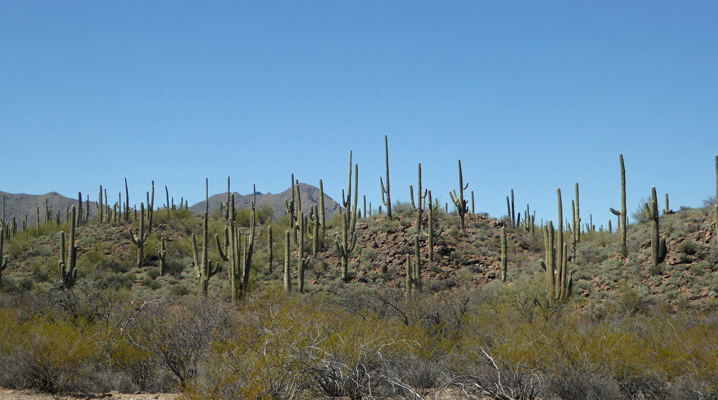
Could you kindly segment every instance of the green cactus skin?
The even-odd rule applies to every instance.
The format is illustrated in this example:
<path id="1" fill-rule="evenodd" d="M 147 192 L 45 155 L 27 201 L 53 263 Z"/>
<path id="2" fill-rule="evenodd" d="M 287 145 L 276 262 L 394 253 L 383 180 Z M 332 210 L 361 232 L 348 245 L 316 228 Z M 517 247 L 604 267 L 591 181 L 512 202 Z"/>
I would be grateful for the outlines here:
<path id="1" fill-rule="evenodd" d="M 430 189 L 428 192 L 428 202 L 429 206 L 428 213 L 428 235 L 427 239 L 428 253 L 428 261 L 431 262 L 433 261 L 433 239 L 434 233 L 433 224 L 434 226 L 433 219 L 433 215 L 437 208 L 439 207 L 435 207 L 432 202 L 432 195 Z"/>
<path id="2" fill-rule="evenodd" d="M 148 195 L 147 204 L 148 204 L 147 213 L 148 224 L 147 233 L 150 234 L 152 233 L 153 218 L 154 210 L 154 192 L 155 194 L 154 185 L 154 181 L 151 181 L 151 195 Z"/>
<path id="3" fill-rule="evenodd" d="M 564 242 L 563 229 L 563 214 L 561 190 L 557 188 L 558 219 L 558 234 L 557 249 L 559 252 L 557 267 L 557 290 L 556 296 L 561 299 L 564 295 L 563 291 L 564 291 L 567 275 L 563 262 L 562 251 Z"/>
<path id="4" fill-rule="evenodd" d="M 669 197 L 668 193 L 665 193 L 665 202 L 664 215 L 671 214 L 673 213 L 673 210 L 670 209 L 669 204 Z"/>
<path id="5" fill-rule="evenodd" d="M 627 248 L 626 244 L 627 238 L 627 218 L 626 195 L 626 186 L 625 169 L 623 155 L 619 154 L 621 177 L 621 210 L 620 212 L 612 208 L 608 208 L 613 214 L 619 217 L 619 226 L 621 229 L 621 251 L 624 256 L 627 254 Z"/>
<path id="6" fill-rule="evenodd" d="M 0 285 L 2 282 L 2 272 L 7 269 L 6 268 L 8 263 L 7 258 L 7 256 L 3 257 L 3 249 L 5 237 L 5 231 L 4 227 L 0 226 L 0 239 Z"/>
<path id="7" fill-rule="evenodd" d="M 581 231 L 580 227 L 581 223 L 580 213 L 579 198 L 579 186 L 578 182 L 575 182 L 575 216 L 573 225 L 575 228 L 575 242 L 580 244 L 581 238 Z"/>
<path id="8" fill-rule="evenodd" d="M 201 257 L 198 251 L 195 233 L 192 234 L 193 256 L 194 264 L 197 276 L 200 281 L 200 288 L 201 294 L 205 297 L 207 297 L 209 279 L 217 273 L 219 266 L 212 266 L 212 263 L 209 259 L 208 244 L 209 240 L 208 235 L 208 179 L 206 179 L 206 189 L 205 210 L 203 218 L 203 240 Z"/>
<path id="9" fill-rule="evenodd" d="M 230 218 L 230 201 L 234 202 L 233 201 L 230 197 L 230 178 L 228 175 L 227 182 L 227 207 L 225 215 L 225 219 L 229 220 Z"/>
<path id="10" fill-rule="evenodd" d="M 507 242 L 506 231 L 505 227 L 501 227 L 501 278 L 502 282 L 506 282 L 507 270 Z"/>
<path id="11" fill-rule="evenodd" d="M 147 243 L 149 233 L 145 232 L 144 206 L 141 202 L 141 210 L 140 223 L 138 235 L 133 235 L 132 228 L 128 228 L 130 238 L 133 244 L 137 245 L 137 266 L 142 267 L 144 260 L 144 247 Z"/>
<path id="12" fill-rule="evenodd" d="M 98 223 L 102 223 L 104 221 L 103 218 L 104 211 L 103 204 L 103 189 L 101 184 L 99 187 L 99 197 L 97 206 L 98 210 Z"/>
<path id="13" fill-rule="evenodd" d="M 652 223 L 651 243 L 653 266 L 658 265 L 664 261 L 667 249 L 665 242 L 665 238 L 660 238 L 659 213 L 655 185 L 652 189 L 651 201 L 650 206 L 647 202 L 644 205 L 645 210 L 650 216 Z"/>
<path id="14" fill-rule="evenodd" d="M 166 271 L 166 260 L 167 252 L 164 238 L 162 238 L 161 241 L 161 247 L 159 251 L 158 252 L 158 257 L 160 261 L 160 276 L 164 275 Z"/>
<path id="15" fill-rule="evenodd" d="M 351 183 L 352 179 L 352 153 L 350 150 L 349 163 L 348 186 L 346 196 L 344 190 L 342 190 L 342 204 L 344 209 L 342 215 L 342 232 L 340 237 L 336 238 L 335 242 L 335 246 L 341 258 L 341 276 L 344 281 L 349 280 L 348 271 L 348 260 L 350 253 L 354 250 L 356 242 L 356 218 L 358 194 L 358 165 L 354 165 L 355 174 L 354 179 L 354 188 L 353 207 L 351 201 L 352 187 Z"/>
<path id="16" fill-rule="evenodd" d="M 474 192 L 472 189 L 471 194 L 471 213 L 472 215 L 475 214 L 475 207 L 474 196 Z"/>
<path id="17" fill-rule="evenodd" d="M 292 199 L 290 200 L 285 200 L 284 205 L 286 214 L 289 214 L 290 217 L 289 226 L 292 227 L 293 235 L 296 243 L 297 237 L 297 224 L 298 208 L 296 196 L 297 190 L 295 184 L 294 175 L 292 172 L 291 176 L 292 182 L 291 181 Z"/>
<path id="18" fill-rule="evenodd" d="M 511 189 L 511 223 L 514 228 L 517 224 L 515 211 L 514 202 L 514 191 L 515 190 Z"/>
<path id="19" fill-rule="evenodd" d="M 268 241 L 267 245 L 268 259 L 267 258 L 268 265 L 268 269 L 270 276 L 273 272 L 273 244 L 272 231 L 272 227 L 273 226 L 269 225 L 267 231 Z"/>
<path id="20" fill-rule="evenodd" d="M 459 169 L 459 193 L 458 197 L 455 189 L 450 194 L 451 199 L 455 206 L 460 217 L 460 227 L 462 231 L 465 230 L 465 223 L 464 221 L 465 215 L 468 211 L 467 201 L 464 198 L 463 193 L 468 187 L 468 182 L 464 187 L 463 182 L 463 178 L 462 171 L 461 162 L 459 159 L 458 163 Z"/>
<path id="21" fill-rule="evenodd" d="M 509 199 L 509 196 L 506 196 L 506 219 L 509 224 L 510 226 L 511 224 L 511 199 Z"/>
<path id="22" fill-rule="evenodd" d="M 285 233 L 284 258 L 284 289 L 286 293 L 291 293 L 290 264 L 290 231 L 286 229 Z"/>
<path id="23" fill-rule="evenodd" d="M 413 281 L 412 277 L 413 273 L 412 268 L 411 258 L 409 254 L 407 254 L 406 257 L 405 275 L 406 277 L 405 291 L 405 295 L 407 299 L 411 298 L 412 294 L 412 289 Z"/>
<path id="24" fill-rule="evenodd" d="M 129 194 L 127 180 L 125 177 L 125 188 L 126 192 L 125 207 L 125 222 L 129 222 L 130 209 Z"/>
<path id="25" fill-rule="evenodd" d="M 297 255 L 298 261 L 298 289 L 299 293 L 304 293 L 304 284 L 305 268 L 308 264 L 310 260 L 304 258 L 304 238 L 306 227 L 307 218 L 301 210 L 299 216 L 300 225 L 299 230 L 299 238 Z"/>
<path id="26" fill-rule="evenodd" d="M 546 272 L 546 278 L 547 298 L 552 302 L 555 298 L 555 264 L 554 241 L 554 230 L 553 223 L 550 219 L 544 227 L 544 233 L 545 255 L 546 261 L 542 260 L 539 260 L 540 265 Z"/>
<path id="27" fill-rule="evenodd" d="M 319 206 L 315 205 L 310 208 L 310 213 L 308 217 L 308 221 L 309 231 L 311 231 L 310 238 L 312 241 L 312 255 L 316 256 L 318 254 L 320 241 L 319 232 L 321 224 L 318 213 L 318 207 Z"/>
<path id="28" fill-rule="evenodd" d="M 76 209 L 73 205 L 71 213 L 71 231 L 69 247 L 69 263 L 66 264 L 65 260 L 65 236 L 64 231 L 60 233 L 61 239 L 61 259 L 58 266 L 60 278 L 61 278 L 61 288 L 70 288 L 75 284 L 77 276 L 76 261 L 76 254 L 77 248 L 74 246 L 76 222 L 77 218 Z"/>
<path id="29" fill-rule="evenodd" d="M 319 180 L 320 196 L 320 205 L 319 203 L 321 219 L 322 237 L 324 238 L 326 235 L 326 226 L 325 209 L 324 196 L 323 183 L 321 179 Z"/>
<path id="30" fill-rule="evenodd" d="M 718 205 L 714 205 L 714 215 L 716 226 L 716 239 L 718 242 Z"/>
<path id="31" fill-rule="evenodd" d="M 417 233 L 421 233 L 421 225 L 423 209 L 423 202 L 427 195 L 427 190 L 425 189 L 422 195 L 422 184 L 421 163 L 418 163 L 418 186 L 417 199 L 415 203 L 414 196 L 413 188 L 410 184 L 410 195 L 411 203 L 412 207 L 416 210 L 416 223 Z"/>
<path id="32" fill-rule="evenodd" d="M 385 135 L 385 153 L 386 175 L 386 187 L 384 184 L 380 176 L 380 182 L 382 198 L 382 204 L 386 207 L 388 219 L 390 220 L 392 219 L 391 204 L 390 194 L 389 173 L 389 169 L 388 142 L 387 135 Z"/>
<path id="33" fill-rule="evenodd" d="M 237 303 L 245 297 L 248 287 L 252 256 L 256 230 L 256 186 L 253 186 L 253 199 L 251 204 L 250 225 L 250 233 L 246 236 L 242 236 L 239 232 L 239 228 L 236 223 L 236 211 L 234 208 L 235 197 L 231 193 L 228 210 L 230 212 L 223 215 L 229 216 L 229 226 L 225 228 L 225 244 L 223 247 L 219 240 L 219 235 L 215 235 L 216 242 L 220 257 L 223 261 L 228 262 L 228 274 L 230 281 L 231 294 L 232 302 Z M 224 252 L 221 247 L 225 248 Z"/>
<path id="34" fill-rule="evenodd" d="M 419 234 L 416 234 L 414 238 L 415 242 L 415 259 L 413 267 L 414 267 L 413 281 L 414 287 L 420 294 L 422 291 L 421 266 L 421 264 Z"/>

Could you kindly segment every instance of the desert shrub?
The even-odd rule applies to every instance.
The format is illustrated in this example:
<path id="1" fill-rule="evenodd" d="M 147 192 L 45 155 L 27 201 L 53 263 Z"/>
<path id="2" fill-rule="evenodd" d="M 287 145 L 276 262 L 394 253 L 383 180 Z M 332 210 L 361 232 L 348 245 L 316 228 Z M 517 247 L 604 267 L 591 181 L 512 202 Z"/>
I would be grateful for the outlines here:
<path id="1" fill-rule="evenodd" d="M 79 326 L 66 320 L 46 320 L 40 317 L 18 327 L 15 337 L 11 341 L 15 348 L 11 356 L 12 374 L 15 378 L 14 387 L 31 388 L 44 392 L 54 394 L 89 390 L 92 386 L 92 369 L 99 353 L 99 349 L 94 338 L 95 331 L 93 327 L 83 325 Z"/>
<path id="2" fill-rule="evenodd" d="M 687 255 L 694 255 L 697 251 L 697 246 L 695 242 L 688 240 L 686 240 L 679 244 L 677 248 L 679 252 L 684 254 Z"/>

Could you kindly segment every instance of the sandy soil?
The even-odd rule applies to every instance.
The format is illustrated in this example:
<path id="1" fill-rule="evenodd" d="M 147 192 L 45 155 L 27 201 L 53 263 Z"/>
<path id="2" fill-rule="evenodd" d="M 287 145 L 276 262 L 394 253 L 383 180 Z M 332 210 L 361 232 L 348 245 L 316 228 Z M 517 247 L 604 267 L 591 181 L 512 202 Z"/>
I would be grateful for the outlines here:
<path id="1" fill-rule="evenodd" d="M 180 395 L 176 394 L 120 394 L 115 391 L 110 393 L 93 395 L 91 396 L 83 396 L 77 397 L 64 395 L 57 398 L 67 400 L 103 399 L 118 400 L 173 400 Z M 0 400 L 54 400 L 56 397 L 49 394 L 40 393 L 30 390 L 15 390 L 0 388 Z"/>

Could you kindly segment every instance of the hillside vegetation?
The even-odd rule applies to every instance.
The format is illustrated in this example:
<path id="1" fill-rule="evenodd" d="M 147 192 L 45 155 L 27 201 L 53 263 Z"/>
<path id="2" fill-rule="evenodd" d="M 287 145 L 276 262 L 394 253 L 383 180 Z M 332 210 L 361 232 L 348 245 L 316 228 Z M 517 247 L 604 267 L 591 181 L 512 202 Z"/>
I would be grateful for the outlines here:
<path id="1" fill-rule="evenodd" d="M 178 391 L 187 399 L 283 399 L 317 397 L 382 398 L 423 398 L 430 394 L 445 398 L 550 399 L 695 399 L 718 398 L 718 250 L 714 208 L 666 210 L 653 220 L 655 207 L 639 208 L 634 224 L 627 226 L 624 249 L 620 233 L 583 228 L 579 241 L 567 225 L 557 230 L 552 248 L 550 231 L 530 220 L 496 219 L 470 212 L 465 200 L 463 211 L 447 213 L 428 199 L 392 204 L 392 218 L 378 211 L 359 213 L 350 187 L 342 202 L 344 209 L 323 223 L 318 209 L 300 211 L 287 201 L 287 213 L 277 219 L 261 218 L 258 208 L 220 209 L 201 215 L 182 208 L 143 209 L 102 219 L 76 217 L 77 223 L 51 221 L 4 239 L 3 255 L 8 256 L 0 287 L 0 387 L 35 388 L 50 393 Z M 666 248 L 657 262 L 655 227 Z M 562 253 L 558 232 L 564 232 L 565 257 Z"/>

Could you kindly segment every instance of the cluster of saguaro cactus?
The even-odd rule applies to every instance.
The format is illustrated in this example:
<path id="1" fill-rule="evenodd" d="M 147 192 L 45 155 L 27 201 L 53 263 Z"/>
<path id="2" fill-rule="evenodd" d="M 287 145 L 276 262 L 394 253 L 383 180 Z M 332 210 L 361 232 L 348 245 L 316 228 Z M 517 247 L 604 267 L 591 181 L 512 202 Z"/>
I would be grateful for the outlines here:
<path id="1" fill-rule="evenodd" d="M 385 135 L 385 152 L 386 174 L 386 187 L 384 184 L 380 176 L 380 181 L 382 198 L 382 202 L 386 208 L 387 211 L 387 215 L 390 220 L 392 219 L 391 204 L 390 192 L 389 173 L 389 165 L 388 146 L 388 142 L 387 135 Z"/>
<path id="2" fill-rule="evenodd" d="M 202 251 L 201 256 L 198 251 L 195 233 L 192 234 L 193 256 L 194 264 L 197 276 L 200 280 L 200 286 L 201 294 L 206 297 L 208 293 L 208 287 L 209 279 L 217 273 L 219 266 L 217 265 L 213 266 L 211 260 L 209 260 L 208 241 L 208 179 L 206 179 L 206 190 L 205 209 L 203 217 L 203 236 Z"/>
<path id="3" fill-rule="evenodd" d="M 411 297 L 414 291 L 422 292 L 421 269 L 421 262 L 420 251 L 419 234 L 414 235 L 415 247 L 415 260 L 411 262 L 411 256 L 407 253 L 406 272 L 406 284 L 405 293 L 407 298 Z"/>
<path id="4" fill-rule="evenodd" d="M 659 216 L 657 201 L 657 196 L 655 186 L 652 188 L 651 203 L 644 203 L 644 211 L 649 217 L 652 223 L 651 244 L 653 265 L 658 265 L 664 261 L 667 251 L 665 238 L 660 237 Z"/>
<path id="5" fill-rule="evenodd" d="M 567 260 L 568 256 L 568 245 L 564 243 L 556 243 L 553 223 L 550 219 L 544 227 L 545 261 L 544 259 L 539 260 L 540 265 L 546 271 L 546 285 L 548 297 L 550 301 L 556 300 L 565 301 L 569 294 L 572 283 L 572 271 L 568 270 Z M 559 271 L 556 262 L 557 259 L 562 260 L 562 266 Z"/>
<path id="6" fill-rule="evenodd" d="M 410 198 L 412 207 L 416 210 L 416 223 L 417 233 L 421 233 L 421 225 L 423 209 L 423 204 L 425 199 L 427 195 L 427 190 L 425 189 L 422 195 L 422 185 L 421 162 L 418 165 L 418 185 L 417 202 L 414 201 L 414 195 L 413 186 L 410 185 Z"/>
<path id="7" fill-rule="evenodd" d="M 468 187 L 468 182 L 464 187 L 463 182 L 463 178 L 461 165 L 461 161 L 459 159 L 458 163 L 459 169 L 459 192 L 458 197 L 455 189 L 450 193 L 450 197 L 455 206 L 460 217 L 460 226 L 461 230 L 465 230 L 465 223 L 464 221 L 465 215 L 468 211 L 467 200 L 464 199 L 463 193 Z"/>
<path id="8" fill-rule="evenodd" d="M 341 278 L 346 281 L 348 280 L 348 260 L 350 253 L 354 250 L 356 243 L 356 217 L 358 194 L 358 165 L 354 165 L 355 174 L 354 178 L 354 193 L 353 204 L 350 202 L 352 193 L 352 153 L 350 150 L 349 165 L 349 176 L 346 197 L 343 189 L 342 192 L 342 202 L 343 206 L 342 219 L 342 232 L 340 237 L 335 240 L 335 246 L 341 258 Z"/>
<path id="9" fill-rule="evenodd" d="M 533 215 L 530 214 L 530 211 L 529 204 L 527 204 L 526 213 L 523 222 L 523 226 L 526 233 L 531 233 L 533 236 L 535 233 L 535 210 Z"/>
<path id="10" fill-rule="evenodd" d="M 608 208 L 613 214 L 619 217 L 619 226 L 621 229 L 621 252 L 625 255 L 627 252 L 627 248 L 626 244 L 627 240 L 627 218 L 626 195 L 626 186 L 625 169 L 623 155 L 619 154 L 620 165 L 621 179 L 621 210 L 620 212 L 612 208 Z"/>
<path id="11" fill-rule="evenodd" d="M 61 280 L 61 288 L 67 288 L 71 287 L 75 284 L 77 276 L 76 262 L 77 256 L 77 249 L 74 244 L 75 238 L 76 220 L 78 219 L 76 213 L 76 209 L 73 205 L 71 213 L 71 231 L 69 247 L 69 262 L 66 262 L 65 245 L 65 235 L 64 231 L 60 232 L 61 242 L 61 259 L 58 266 L 59 273 Z"/>
<path id="12" fill-rule="evenodd" d="M 133 234 L 132 228 L 128 228 L 130 238 L 133 244 L 137 245 L 137 266 L 140 267 L 143 265 L 144 259 L 144 247 L 147 243 L 149 232 L 145 232 L 144 204 L 142 203 L 140 204 L 141 212 L 140 219 L 140 223 L 138 235 Z"/>
<path id="13" fill-rule="evenodd" d="M 228 204 L 229 227 L 225 229 L 225 251 L 222 251 L 218 235 L 215 236 L 220 256 L 223 260 L 228 262 L 228 273 L 230 280 L 231 294 L 233 302 L 237 302 L 244 297 L 247 291 L 251 266 L 251 262 L 253 253 L 256 228 L 256 186 L 253 186 L 253 199 L 251 204 L 250 225 L 250 231 L 248 235 L 244 237 L 239 233 L 239 229 L 236 222 L 236 212 L 234 208 L 234 197 L 233 193 Z"/>

